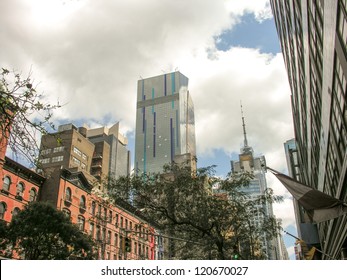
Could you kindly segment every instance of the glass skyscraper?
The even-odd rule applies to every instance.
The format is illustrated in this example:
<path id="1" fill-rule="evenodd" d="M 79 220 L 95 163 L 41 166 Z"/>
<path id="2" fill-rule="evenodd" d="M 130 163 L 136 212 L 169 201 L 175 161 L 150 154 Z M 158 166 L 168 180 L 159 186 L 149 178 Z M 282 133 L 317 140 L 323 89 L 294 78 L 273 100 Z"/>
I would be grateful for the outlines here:
<path id="1" fill-rule="evenodd" d="M 260 196 L 265 194 L 267 188 L 266 173 L 266 161 L 264 156 L 254 156 L 254 152 L 252 147 L 248 145 L 244 118 L 242 115 L 242 121 L 244 136 L 244 145 L 241 149 L 239 156 L 239 160 L 231 160 L 231 173 L 249 172 L 253 174 L 254 178 L 250 181 L 249 186 L 240 189 L 241 191 L 247 194 L 250 200 L 255 200 Z M 280 258 L 277 237 L 272 240 L 268 240 L 265 233 L 260 238 L 261 248 L 267 259 L 272 260 Z M 258 211 L 254 212 L 251 222 L 253 225 L 258 226 L 264 221 L 266 217 L 274 217 L 272 204 L 267 202 L 263 203 L 258 202 L 257 207 Z"/>
<path id="2" fill-rule="evenodd" d="M 163 171 L 163 165 L 173 162 L 176 156 L 188 154 L 192 157 L 196 156 L 195 132 L 194 109 L 193 103 L 188 90 L 188 78 L 178 71 L 144 79 L 138 80 L 137 93 L 136 128 L 135 145 L 135 159 L 134 168 L 137 173 L 155 173 Z"/>

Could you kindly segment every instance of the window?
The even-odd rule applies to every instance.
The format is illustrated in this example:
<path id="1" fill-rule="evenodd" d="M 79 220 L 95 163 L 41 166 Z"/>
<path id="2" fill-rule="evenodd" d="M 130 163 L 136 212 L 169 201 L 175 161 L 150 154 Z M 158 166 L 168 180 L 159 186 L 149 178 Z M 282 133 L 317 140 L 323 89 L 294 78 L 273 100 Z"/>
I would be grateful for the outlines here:
<path id="1" fill-rule="evenodd" d="M 117 247 L 118 245 L 118 235 L 116 232 L 114 235 L 114 246 Z"/>
<path id="2" fill-rule="evenodd" d="M 43 149 L 45 150 L 41 150 L 41 155 L 46 155 L 50 153 L 51 153 L 51 149 Z"/>
<path id="3" fill-rule="evenodd" d="M 94 223 L 90 223 L 90 228 L 89 233 L 93 239 L 94 237 Z"/>
<path id="4" fill-rule="evenodd" d="M 97 240 L 101 240 L 101 237 L 100 226 L 97 226 L 96 229 L 96 238 Z"/>
<path id="5" fill-rule="evenodd" d="M 80 199 L 80 208 L 81 208 L 85 209 L 86 207 L 86 199 L 84 195 L 82 195 Z"/>
<path id="6" fill-rule="evenodd" d="M 20 211 L 21 210 L 17 207 L 15 207 L 12 212 L 12 217 L 15 217 L 17 214 L 18 216 L 18 214 Z"/>
<path id="7" fill-rule="evenodd" d="M 102 231 L 102 240 L 105 241 L 106 241 L 106 228 L 103 228 Z"/>
<path id="8" fill-rule="evenodd" d="M 95 201 L 92 202 L 91 211 L 92 215 L 95 215 L 96 205 Z"/>
<path id="9" fill-rule="evenodd" d="M 82 154 L 80 150 L 78 148 L 74 147 L 73 150 L 73 152 L 79 156 L 82 156 Z"/>
<path id="10" fill-rule="evenodd" d="M 71 202 L 71 189 L 68 187 L 67 186 L 65 193 L 65 200 Z"/>
<path id="11" fill-rule="evenodd" d="M 112 212 L 113 211 L 109 210 L 109 218 L 108 216 L 109 220 L 108 220 L 111 224 L 112 220 Z"/>
<path id="12" fill-rule="evenodd" d="M 61 147 L 56 147 L 53 149 L 53 153 L 61 152 L 64 151 L 64 146 L 59 146 Z"/>
<path id="13" fill-rule="evenodd" d="M 107 208 L 104 208 L 104 217 L 103 217 L 106 222 L 107 219 Z"/>
<path id="14" fill-rule="evenodd" d="M 23 197 L 24 188 L 24 184 L 23 182 L 19 182 L 17 185 L 16 190 L 16 196 Z"/>
<path id="15" fill-rule="evenodd" d="M 120 220 L 120 227 L 123 228 L 123 217 L 121 217 Z"/>
<path id="16" fill-rule="evenodd" d="M 98 218 L 101 218 L 101 205 L 98 205 L 98 209 L 97 214 Z"/>
<path id="17" fill-rule="evenodd" d="M 6 176 L 5 176 L 3 180 L 3 190 L 7 192 L 9 192 L 10 187 L 11 183 L 11 181 L 10 177 Z"/>
<path id="18" fill-rule="evenodd" d="M 37 194 L 35 189 L 33 188 L 32 188 L 29 193 L 29 201 L 31 202 L 36 201 Z"/>
<path id="19" fill-rule="evenodd" d="M 84 231 L 85 222 L 85 218 L 82 216 L 78 216 L 78 224 L 79 230 Z"/>
<path id="20" fill-rule="evenodd" d="M 42 158 L 44 159 L 40 159 L 40 161 L 42 164 L 46 164 L 50 162 L 50 158 Z"/>
<path id="21" fill-rule="evenodd" d="M 82 155 L 82 159 L 85 160 L 87 160 L 87 158 L 86 154 L 83 153 Z"/>
<path id="22" fill-rule="evenodd" d="M 111 244 L 111 232 L 110 229 L 107 233 L 107 244 Z"/>
<path id="23" fill-rule="evenodd" d="M 69 209 L 65 208 L 63 208 L 62 212 L 63 210 L 63 212 L 66 216 L 66 217 L 70 218 L 71 217 L 71 213 Z"/>
<path id="24" fill-rule="evenodd" d="M 7 207 L 6 203 L 2 202 L 0 204 L 0 219 L 2 219 L 3 221 L 5 213 L 7 209 Z"/>
<path id="25" fill-rule="evenodd" d="M 63 160 L 64 157 L 62 156 L 56 156 L 58 157 L 53 157 L 52 159 L 52 163 L 64 161 Z"/>
<path id="26" fill-rule="evenodd" d="M 80 160 L 74 157 L 73 156 L 72 160 L 74 164 L 79 165 L 81 164 Z"/>

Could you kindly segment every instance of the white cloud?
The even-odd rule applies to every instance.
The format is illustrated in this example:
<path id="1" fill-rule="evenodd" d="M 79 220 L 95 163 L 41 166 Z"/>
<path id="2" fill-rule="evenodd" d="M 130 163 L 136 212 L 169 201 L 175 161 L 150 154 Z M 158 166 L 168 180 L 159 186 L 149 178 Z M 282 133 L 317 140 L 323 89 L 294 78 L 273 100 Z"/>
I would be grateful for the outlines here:
<path id="1" fill-rule="evenodd" d="M 231 13 L 235 15 L 242 15 L 246 13 L 252 13 L 254 14 L 256 19 L 260 22 L 264 20 L 272 17 L 272 14 L 269 2 L 268 0 L 256 0 L 258 1 L 250 0 L 245 0 L 241 1 L 229 0 L 231 1 L 226 1 L 226 9 Z"/>

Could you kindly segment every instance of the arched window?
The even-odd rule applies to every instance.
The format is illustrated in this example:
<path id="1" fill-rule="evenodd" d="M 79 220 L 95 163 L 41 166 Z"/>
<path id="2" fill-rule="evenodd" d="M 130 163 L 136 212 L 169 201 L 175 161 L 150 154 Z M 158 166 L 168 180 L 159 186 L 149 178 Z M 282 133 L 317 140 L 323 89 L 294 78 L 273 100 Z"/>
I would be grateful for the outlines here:
<path id="1" fill-rule="evenodd" d="M 35 189 L 33 187 L 30 191 L 29 196 L 30 194 L 29 199 L 30 202 L 36 201 L 37 194 Z"/>
<path id="2" fill-rule="evenodd" d="M 21 210 L 17 207 L 15 207 L 12 212 L 12 217 L 15 217 L 17 214 L 18 216 L 18 214 L 20 211 Z"/>
<path id="3" fill-rule="evenodd" d="M 17 185 L 16 190 L 16 195 L 21 197 L 23 196 L 24 188 L 24 184 L 23 182 L 19 182 Z"/>
<path id="4" fill-rule="evenodd" d="M 0 205 L 0 219 L 2 219 L 3 221 L 5 213 L 7 209 L 7 206 L 5 202 L 1 202 Z"/>
<path id="5" fill-rule="evenodd" d="M 79 230 L 84 231 L 85 223 L 85 218 L 82 216 L 78 216 L 78 224 Z"/>
<path id="6" fill-rule="evenodd" d="M 71 218 L 71 213 L 69 209 L 65 208 L 62 209 L 64 210 L 62 210 L 65 215 L 69 218 Z"/>
<path id="7" fill-rule="evenodd" d="M 3 190 L 7 192 L 9 192 L 11 183 L 11 181 L 10 177 L 6 176 L 5 176 L 3 180 Z"/>
<path id="8" fill-rule="evenodd" d="M 68 187 L 67 186 L 65 193 L 65 200 L 71 202 L 71 189 Z"/>
<path id="9" fill-rule="evenodd" d="M 80 198 L 80 206 L 79 204 L 80 208 L 81 208 L 85 209 L 86 207 L 86 199 L 84 195 L 83 194 Z"/>

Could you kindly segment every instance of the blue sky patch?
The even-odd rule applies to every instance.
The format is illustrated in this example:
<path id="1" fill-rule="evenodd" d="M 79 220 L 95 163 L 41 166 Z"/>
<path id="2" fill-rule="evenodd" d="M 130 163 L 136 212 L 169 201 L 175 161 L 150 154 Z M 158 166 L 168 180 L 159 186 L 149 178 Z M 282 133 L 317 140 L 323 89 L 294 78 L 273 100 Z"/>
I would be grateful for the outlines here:
<path id="1" fill-rule="evenodd" d="M 275 25 L 273 18 L 265 20 L 261 23 L 257 21 L 252 13 L 248 13 L 241 17 L 240 23 L 235 26 L 232 30 L 227 30 L 221 34 L 218 38 L 215 38 L 217 50 L 227 51 L 232 47 L 242 46 L 248 48 L 255 48 L 260 49 L 261 52 L 266 53 L 271 53 L 275 54 L 281 52 L 279 42 Z"/>

